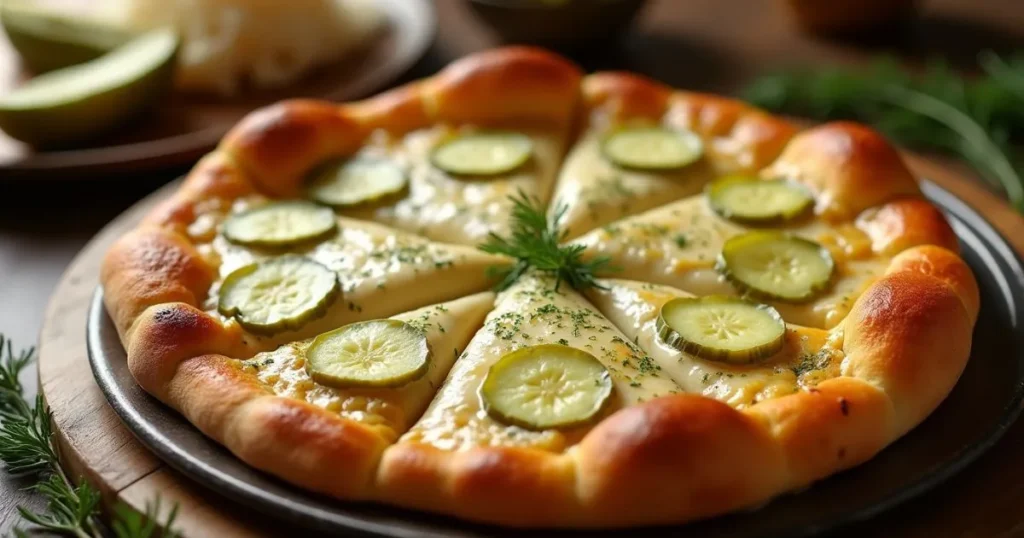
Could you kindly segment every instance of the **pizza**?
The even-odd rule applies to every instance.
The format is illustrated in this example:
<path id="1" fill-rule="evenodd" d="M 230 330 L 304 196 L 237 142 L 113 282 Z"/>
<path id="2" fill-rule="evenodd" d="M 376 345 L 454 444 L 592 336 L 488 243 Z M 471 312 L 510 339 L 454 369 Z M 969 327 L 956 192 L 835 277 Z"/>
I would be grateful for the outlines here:
<path id="1" fill-rule="evenodd" d="M 430 77 L 356 103 L 288 101 L 251 113 L 191 170 L 181 187 L 108 251 L 101 274 L 106 306 L 126 349 L 130 369 L 138 384 L 250 465 L 306 489 L 349 501 L 380 502 L 505 526 L 590 528 L 685 522 L 754 507 L 869 459 L 925 419 L 951 391 L 967 361 L 980 302 L 977 284 L 942 213 L 927 201 L 897 152 L 877 132 L 853 123 L 831 123 L 804 130 L 736 100 L 672 89 L 632 73 L 607 72 L 585 75 L 567 60 L 536 48 L 510 47 L 473 54 Z"/>

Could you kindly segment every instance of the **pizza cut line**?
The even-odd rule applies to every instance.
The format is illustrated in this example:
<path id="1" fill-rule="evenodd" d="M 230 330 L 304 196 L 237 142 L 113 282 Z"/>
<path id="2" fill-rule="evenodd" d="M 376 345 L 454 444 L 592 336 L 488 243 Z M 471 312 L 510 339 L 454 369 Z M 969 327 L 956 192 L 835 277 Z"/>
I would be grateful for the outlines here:
<path id="1" fill-rule="evenodd" d="M 301 487 L 345 500 L 376 501 L 506 526 L 591 528 L 686 522 L 752 507 L 867 460 L 922 421 L 949 393 L 966 364 L 979 307 L 978 287 L 941 212 L 926 200 L 896 151 L 875 132 L 853 123 L 832 123 L 806 130 L 730 99 L 674 90 L 630 73 L 583 74 L 565 59 L 534 48 L 510 47 L 468 56 L 431 77 L 354 104 L 289 101 L 252 113 L 197 164 L 179 189 L 109 250 L 102 268 L 105 304 L 128 353 L 128 365 L 138 384 L 250 465 Z"/>

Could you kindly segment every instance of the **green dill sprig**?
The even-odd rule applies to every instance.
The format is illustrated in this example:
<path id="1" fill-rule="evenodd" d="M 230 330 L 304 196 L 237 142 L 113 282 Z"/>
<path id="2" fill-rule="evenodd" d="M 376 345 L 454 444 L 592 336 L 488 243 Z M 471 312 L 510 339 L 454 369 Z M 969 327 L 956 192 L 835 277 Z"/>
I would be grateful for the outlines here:
<path id="1" fill-rule="evenodd" d="M 767 109 L 807 116 L 817 119 L 852 119 L 870 123 L 900 144 L 958 155 L 974 167 L 985 180 L 1005 193 L 1013 206 L 1024 212 L 1024 171 L 1013 141 L 1024 135 L 1024 55 L 1007 61 L 991 53 L 984 53 L 978 57 L 984 75 L 968 79 L 940 62 L 932 62 L 921 76 L 913 76 L 892 59 L 882 59 L 867 69 L 857 70 L 834 68 L 776 74 L 757 79 L 744 93 L 744 98 Z"/>
<path id="2" fill-rule="evenodd" d="M 598 272 L 614 270 L 609 257 L 601 256 L 588 260 L 583 259 L 584 245 L 561 245 L 567 234 L 560 231 L 558 224 L 568 209 L 568 205 L 560 204 L 556 207 L 553 219 L 549 220 L 542 204 L 528 196 L 521 189 L 516 196 L 510 196 L 513 207 L 511 215 L 511 235 L 507 239 L 491 232 L 487 241 L 477 247 L 484 252 L 508 256 L 517 260 L 511 268 L 492 268 L 490 272 L 501 280 L 495 288 L 500 291 L 508 288 L 530 268 L 552 274 L 556 277 L 555 291 L 563 281 L 578 290 L 594 287 L 601 288 L 595 279 Z"/>
<path id="3" fill-rule="evenodd" d="M 52 417 L 41 396 L 37 397 L 33 406 L 26 399 L 18 377 L 33 362 L 34 352 L 32 348 L 15 353 L 11 342 L 0 333 L 0 461 L 9 474 L 31 477 L 36 482 L 30 488 L 44 496 L 48 503 L 45 512 L 35 512 L 19 505 L 18 510 L 22 518 L 33 526 L 27 529 L 16 528 L 13 535 L 21 537 L 44 533 L 85 538 L 104 536 L 99 518 L 101 494 L 83 479 L 75 487 L 63 472 L 53 445 L 51 425 Z M 123 505 L 116 506 L 112 524 L 113 534 L 118 538 L 135 538 L 174 537 L 178 534 L 172 529 L 177 507 L 172 510 L 158 529 L 159 503 L 158 499 L 151 505 L 147 504 L 145 514 L 140 514 Z"/>

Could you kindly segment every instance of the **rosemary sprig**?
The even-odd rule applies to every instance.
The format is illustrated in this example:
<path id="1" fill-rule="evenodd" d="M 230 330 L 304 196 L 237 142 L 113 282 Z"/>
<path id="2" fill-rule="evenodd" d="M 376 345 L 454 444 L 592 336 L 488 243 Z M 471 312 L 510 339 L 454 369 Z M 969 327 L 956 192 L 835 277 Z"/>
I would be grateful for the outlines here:
<path id="1" fill-rule="evenodd" d="M 826 69 L 775 74 L 757 79 L 744 93 L 745 99 L 768 109 L 823 119 L 847 118 L 871 123 L 899 143 L 914 147 L 941 151 L 959 156 L 973 166 L 993 186 L 1004 191 L 1011 203 L 1020 211 L 1024 211 L 1024 172 L 1012 141 L 1024 133 L 1024 56 L 1008 62 L 991 53 L 984 53 L 978 58 L 985 75 L 969 79 L 958 74 L 943 63 L 933 62 L 921 76 L 911 76 L 893 60 L 884 58 L 865 70 Z"/>
<path id="2" fill-rule="evenodd" d="M 496 288 L 500 291 L 509 287 L 530 268 L 553 274 L 556 278 L 556 292 L 563 280 L 578 290 L 601 286 L 594 279 L 599 272 L 614 270 L 609 257 L 601 256 L 588 260 L 583 259 L 584 245 L 561 245 L 566 236 L 557 226 L 569 207 L 563 203 L 556 206 L 554 218 L 549 221 L 543 206 L 520 190 L 517 196 L 510 196 L 513 207 L 511 218 L 511 235 L 507 238 L 491 233 L 487 241 L 477 247 L 484 252 L 509 256 L 518 260 L 511 268 L 492 269 L 492 273 L 501 279 Z"/>
<path id="3" fill-rule="evenodd" d="M 43 533 L 86 538 L 103 536 L 98 518 L 101 497 L 98 491 L 82 479 L 77 486 L 72 485 L 61 468 L 52 443 L 51 416 L 40 395 L 32 406 L 26 400 L 18 377 L 32 362 L 35 353 L 32 348 L 15 353 L 11 342 L 0 333 L 0 459 L 9 474 L 33 477 L 37 482 L 30 488 L 46 497 L 48 504 L 46 511 L 41 513 L 19 506 L 18 510 L 23 519 L 33 525 L 27 529 L 15 528 L 14 535 L 20 537 Z M 145 514 L 140 514 L 125 506 L 116 506 L 112 528 L 116 538 L 152 538 L 157 536 L 174 537 L 178 534 L 172 529 L 177 507 L 165 519 L 162 532 L 156 524 L 159 513 L 159 499 L 151 505 L 147 505 Z"/>

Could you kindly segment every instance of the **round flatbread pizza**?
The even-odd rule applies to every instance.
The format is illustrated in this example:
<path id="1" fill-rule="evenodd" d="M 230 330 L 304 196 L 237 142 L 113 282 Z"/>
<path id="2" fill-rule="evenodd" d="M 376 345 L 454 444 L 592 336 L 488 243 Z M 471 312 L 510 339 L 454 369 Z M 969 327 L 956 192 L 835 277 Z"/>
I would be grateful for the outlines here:
<path id="1" fill-rule="evenodd" d="M 105 302 L 128 354 L 128 364 L 137 383 L 253 467 L 338 500 L 374 501 L 506 526 L 588 528 L 680 523 L 751 508 L 869 459 L 925 419 L 949 393 L 967 363 L 979 304 L 977 284 L 942 213 L 926 200 L 898 153 L 878 133 L 855 123 L 830 123 L 805 130 L 733 99 L 676 90 L 628 72 L 583 75 L 573 63 L 543 50 L 511 46 L 468 56 L 431 77 L 356 103 L 288 101 L 252 113 L 191 171 L 179 190 L 111 248 L 101 270 Z"/>

